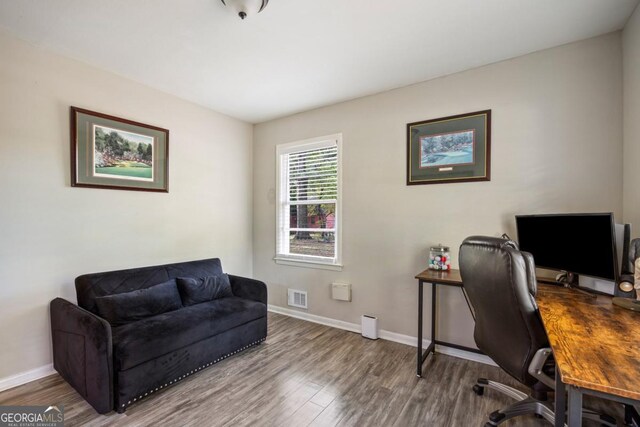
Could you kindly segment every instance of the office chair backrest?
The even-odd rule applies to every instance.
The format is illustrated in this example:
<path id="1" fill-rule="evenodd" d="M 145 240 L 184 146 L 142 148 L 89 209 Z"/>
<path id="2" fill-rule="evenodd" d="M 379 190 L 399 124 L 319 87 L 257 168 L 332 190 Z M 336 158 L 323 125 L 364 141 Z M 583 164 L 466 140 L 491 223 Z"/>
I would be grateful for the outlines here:
<path id="1" fill-rule="evenodd" d="M 537 350 L 549 345 L 534 298 L 536 291 L 535 265 L 531 254 L 519 251 L 515 242 L 506 239 L 481 236 L 473 236 L 465 239 L 460 248 L 459 263 L 464 288 L 467 293 L 476 317 L 474 336 L 478 348 L 490 357 L 503 369 L 522 383 L 530 386 L 537 382 L 527 371 L 532 358 Z"/>

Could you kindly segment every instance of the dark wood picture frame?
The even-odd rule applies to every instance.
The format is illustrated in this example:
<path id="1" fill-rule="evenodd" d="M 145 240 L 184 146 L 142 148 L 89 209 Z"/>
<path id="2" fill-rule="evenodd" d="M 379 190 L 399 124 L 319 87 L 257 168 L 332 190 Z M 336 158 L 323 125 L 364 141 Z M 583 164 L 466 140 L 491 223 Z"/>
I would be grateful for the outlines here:
<path id="1" fill-rule="evenodd" d="M 71 187 L 80 187 L 168 193 L 169 173 L 169 130 L 155 126 L 72 106 L 70 110 L 71 138 Z M 131 150 L 126 160 L 120 158 L 116 159 L 112 152 L 104 148 L 99 152 L 97 141 L 101 135 L 105 135 L 104 130 L 115 133 L 115 141 L 123 141 L 127 148 L 132 144 L 138 150 Z M 118 154 L 121 158 L 125 153 L 120 150 Z M 112 164 L 104 164 L 109 162 L 103 159 L 108 159 Z"/>
<path id="2" fill-rule="evenodd" d="M 407 185 L 415 185 L 482 181 L 490 181 L 491 149 L 491 110 L 483 110 L 474 112 L 411 123 L 407 123 Z M 443 147 L 443 137 L 451 135 L 448 148 Z M 456 151 L 452 151 L 453 138 L 457 138 L 458 143 Z M 428 154 L 423 151 L 429 148 L 429 143 L 434 151 Z"/>

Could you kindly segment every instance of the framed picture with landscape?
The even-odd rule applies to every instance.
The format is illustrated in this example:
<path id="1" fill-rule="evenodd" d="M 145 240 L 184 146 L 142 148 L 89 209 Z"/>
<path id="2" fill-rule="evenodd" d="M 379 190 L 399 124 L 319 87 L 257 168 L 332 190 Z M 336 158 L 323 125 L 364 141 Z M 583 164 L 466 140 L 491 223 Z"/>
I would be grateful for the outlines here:
<path id="1" fill-rule="evenodd" d="M 476 181 L 490 181 L 491 110 L 476 112 L 407 124 L 407 185 L 431 184 Z"/>
<path id="2" fill-rule="evenodd" d="M 86 187 L 142 191 L 168 192 L 168 154 L 169 130 L 75 107 L 71 107 L 71 185 L 75 187 Z"/>

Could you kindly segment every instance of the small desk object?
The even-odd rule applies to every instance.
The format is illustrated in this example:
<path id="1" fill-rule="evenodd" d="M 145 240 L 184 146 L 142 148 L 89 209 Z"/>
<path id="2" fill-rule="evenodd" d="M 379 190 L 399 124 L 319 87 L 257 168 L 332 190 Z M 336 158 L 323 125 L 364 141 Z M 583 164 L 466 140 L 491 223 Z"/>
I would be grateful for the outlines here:
<path id="1" fill-rule="evenodd" d="M 476 353 L 483 354 L 480 350 L 438 340 L 436 334 L 436 315 L 437 299 L 436 286 L 441 285 L 457 287 L 461 289 L 470 310 L 473 316 L 473 311 L 464 291 L 461 276 L 459 270 L 441 271 L 427 269 L 415 276 L 418 281 L 418 332 L 417 355 L 417 376 L 422 378 L 422 366 L 428 355 L 435 352 L 435 346 L 437 345 L 449 347 Z M 423 288 L 425 283 L 430 283 L 432 292 L 431 307 L 431 342 L 423 354 Z"/>
<path id="2" fill-rule="evenodd" d="M 556 363 L 556 408 L 565 408 L 565 388 L 568 392 L 568 427 L 578 427 L 582 425 L 582 402 L 584 393 L 620 402 L 625 404 L 625 420 L 636 419 L 638 415 L 632 405 L 640 403 L 640 335 L 637 331 L 640 324 L 639 314 L 612 304 L 611 297 L 586 295 L 575 290 L 556 286 L 539 284 L 536 300 L 553 352 Z M 555 426 L 564 426 L 565 411 L 556 409 Z"/>

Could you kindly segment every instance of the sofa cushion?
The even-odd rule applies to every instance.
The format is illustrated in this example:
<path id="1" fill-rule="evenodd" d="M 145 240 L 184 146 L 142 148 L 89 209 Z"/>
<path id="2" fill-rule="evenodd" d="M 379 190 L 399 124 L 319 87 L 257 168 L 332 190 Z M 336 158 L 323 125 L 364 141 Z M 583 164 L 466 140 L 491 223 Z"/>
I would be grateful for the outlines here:
<path id="1" fill-rule="evenodd" d="M 78 305 L 98 315 L 95 299 L 102 296 L 132 291 L 149 287 L 162 282 L 179 277 L 198 277 L 215 276 L 223 272 L 220 260 L 216 258 L 201 260 L 147 267 L 88 274 L 77 277 L 75 283 Z"/>
<path id="2" fill-rule="evenodd" d="M 166 354 L 251 321 L 266 316 L 267 309 L 265 304 L 236 297 L 228 297 L 193 305 L 114 328 L 112 332 L 114 349 L 114 361 L 116 370 L 124 370 Z"/>
<path id="3" fill-rule="evenodd" d="M 172 279 L 163 283 L 146 288 L 130 292 L 115 294 L 96 298 L 96 303 L 99 315 L 108 321 L 111 325 L 116 326 L 175 310 L 182 307 L 181 299 L 177 287 L 176 280 Z"/>
<path id="4" fill-rule="evenodd" d="M 202 278 L 177 278 L 178 289 L 184 306 L 188 306 L 221 298 L 233 296 L 229 279 L 227 274 L 216 275 Z"/>

